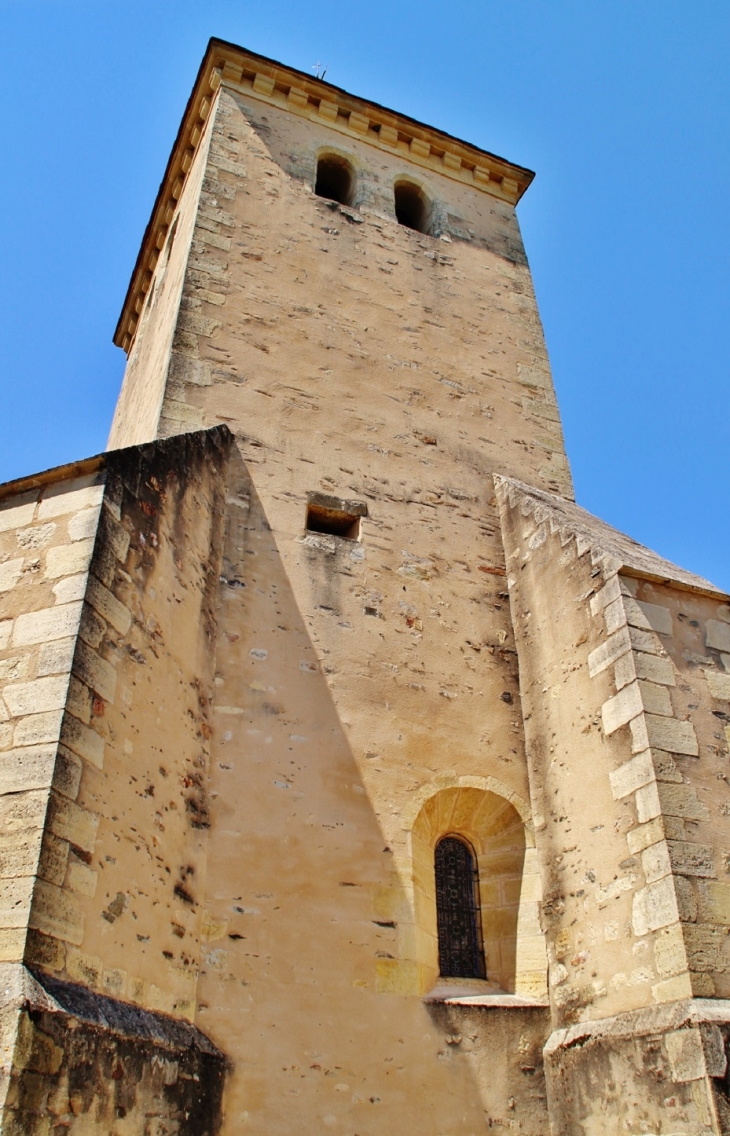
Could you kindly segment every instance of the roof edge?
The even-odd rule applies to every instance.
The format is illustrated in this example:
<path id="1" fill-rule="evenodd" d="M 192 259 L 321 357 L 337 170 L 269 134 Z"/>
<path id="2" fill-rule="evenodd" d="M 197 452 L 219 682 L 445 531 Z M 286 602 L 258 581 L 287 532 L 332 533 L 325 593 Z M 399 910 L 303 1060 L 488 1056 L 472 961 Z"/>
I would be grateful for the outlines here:
<path id="1" fill-rule="evenodd" d="M 553 531 L 561 531 L 574 537 L 583 544 L 582 552 L 590 551 L 594 564 L 603 561 L 605 567 L 631 577 L 670 585 L 681 590 L 727 601 L 730 596 L 707 580 L 683 569 L 609 525 L 573 502 L 504 475 L 494 473 L 493 477 L 498 497 L 505 498 L 517 492 L 524 501 L 529 499 L 528 511 L 535 510 L 537 520 L 549 519 Z M 537 510 L 544 510 L 543 518 L 537 518 Z"/>
<path id="2" fill-rule="evenodd" d="M 243 91 L 257 99 L 322 122 L 391 152 L 406 151 L 410 160 L 429 170 L 434 170 L 516 205 L 534 178 L 534 172 L 440 130 L 293 68 L 224 40 L 211 38 L 204 54 L 169 157 L 142 240 L 112 341 L 128 352 L 134 337 L 146 294 L 187 176 L 211 113 L 214 100 L 221 85 Z"/>

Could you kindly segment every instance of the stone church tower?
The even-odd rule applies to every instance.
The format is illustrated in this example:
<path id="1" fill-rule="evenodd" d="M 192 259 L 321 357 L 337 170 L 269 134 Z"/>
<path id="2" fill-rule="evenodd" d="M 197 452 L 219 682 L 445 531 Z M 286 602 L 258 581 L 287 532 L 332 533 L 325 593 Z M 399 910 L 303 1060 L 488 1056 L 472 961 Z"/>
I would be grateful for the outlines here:
<path id="1" fill-rule="evenodd" d="M 2 972 L 2 1133 L 139 1136 L 322 1136 L 472 1136 L 496 1128 L 533 1136 L 706 1135 L 730 1132 L 726 1051 L 730 1034 L 730 605 L 726 596 L 575 506 L 547 355 L 514 209 L 532 173 L 457 139 L 236 46 L 212 40 L 200 68 L 139 253 L 115 337 L 129 360 L 106 454 L 0 487 L 0 961 Z"/>

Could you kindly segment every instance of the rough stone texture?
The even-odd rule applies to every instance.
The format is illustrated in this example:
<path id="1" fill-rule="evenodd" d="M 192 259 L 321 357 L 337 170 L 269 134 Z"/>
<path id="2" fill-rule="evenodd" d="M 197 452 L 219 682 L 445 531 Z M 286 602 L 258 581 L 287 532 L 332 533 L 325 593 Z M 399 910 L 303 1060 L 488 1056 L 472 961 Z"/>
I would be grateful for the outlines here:
<path id="1" fill-rule="evenodd" d="M 335 88 L 288 87 L 274 65 L 212 44 L 190 103 L 138 262 L 118 338 L 130 353 L 107 456 L 0 488 L 0 956 L 2 1132 L 178 1134 L 427 1132 L 463 1136 L 498 1127 L 535 1136 L 729 1133 L 730 991 L 729 598 L 573 505 L 557 406 L 514 207 L 519 182 L 464 162 L 457 143 L 402 119 L 398 130 Z M 474 852 L 487 979 L 457 979 L 440 974 L 433 850 L 446 833 L 467 841 Z M 346 207 L 313 195 L 317 156 L 324 149 L 352 162 L 357 192 Z M 431 203 L 428 235 L 397 224 L 392 187 L 403 175 L 419 183 Z"/>
<path id="2" fill-rule="evenodd" d="M 34 1136 L 51 1132 L 168 1133 L 178 1136 L 215 1136 L 220 1130 L 221 1098 L 225 1066 L 224 1056 L 194 1027 L 165 1016 L 144 1011 L 38 972 L 34 975 L 27 973 L 15 980 L 19 1013 L 12 1074 L 4 1085 L 5 1105 L 2 1132 Z"/>

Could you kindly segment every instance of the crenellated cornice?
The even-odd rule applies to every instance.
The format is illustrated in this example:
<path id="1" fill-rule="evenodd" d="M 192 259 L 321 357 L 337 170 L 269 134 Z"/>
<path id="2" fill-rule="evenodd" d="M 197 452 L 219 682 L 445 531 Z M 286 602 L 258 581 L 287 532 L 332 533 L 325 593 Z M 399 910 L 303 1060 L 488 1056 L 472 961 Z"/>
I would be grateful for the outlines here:
<path id="1" fill-rule="evenodd" d="M 224 41 L 211 38 L 191 93 L 145 233 L 114 337 L 115 344 L 129 351 L 157 261 L 215 99 L 220 84 L 332 128 L 346 135 L 392 153 L 400 153 L 425 170 L 437 172 L 515 205 L 534 178 L 533 172 L 454 137 L 367 100 L 361 99 L 335 86 Z"/>

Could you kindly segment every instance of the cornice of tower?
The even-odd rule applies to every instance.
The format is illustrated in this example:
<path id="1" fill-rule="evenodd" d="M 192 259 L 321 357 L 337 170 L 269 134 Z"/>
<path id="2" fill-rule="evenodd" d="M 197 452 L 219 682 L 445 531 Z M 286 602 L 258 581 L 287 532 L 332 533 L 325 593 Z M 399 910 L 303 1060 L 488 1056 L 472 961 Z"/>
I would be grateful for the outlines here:
<path id="1" fill-rule="evenodd" d="M 327 126 L 386 151 L 401 153 L 417 166 L 452 178 L 515 205 L 533 180 L 535 173 L 436 129 L 292 68 L 227 42 L 213 38 L 209 42 L 179 128 L 144 236 L 114 335 L 115 344 L 129 351 L 160 250 L 163 246 L 197 148 L 202 137 L 220 84 Z"/>

